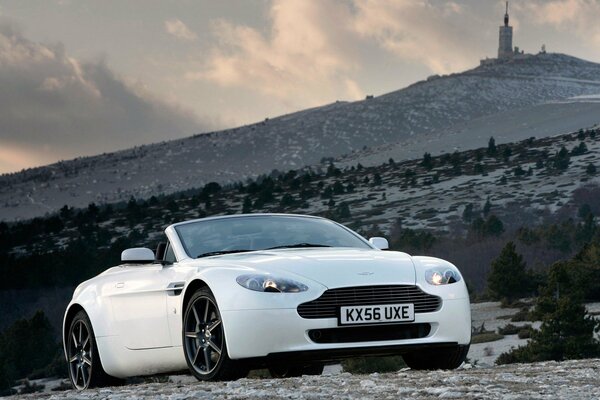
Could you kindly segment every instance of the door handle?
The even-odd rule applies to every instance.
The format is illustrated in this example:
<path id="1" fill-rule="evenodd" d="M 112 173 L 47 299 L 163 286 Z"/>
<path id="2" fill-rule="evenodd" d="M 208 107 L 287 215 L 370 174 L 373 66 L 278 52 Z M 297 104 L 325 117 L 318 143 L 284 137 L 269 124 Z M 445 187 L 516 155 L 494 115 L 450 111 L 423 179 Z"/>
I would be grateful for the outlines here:
<path id="1" fill-rule="evenodd" d="M 116 283 L 115 287 L 118 288 L 122 288 L 126 285 L 125 284 L 124 282 L 120 282 Z"/>

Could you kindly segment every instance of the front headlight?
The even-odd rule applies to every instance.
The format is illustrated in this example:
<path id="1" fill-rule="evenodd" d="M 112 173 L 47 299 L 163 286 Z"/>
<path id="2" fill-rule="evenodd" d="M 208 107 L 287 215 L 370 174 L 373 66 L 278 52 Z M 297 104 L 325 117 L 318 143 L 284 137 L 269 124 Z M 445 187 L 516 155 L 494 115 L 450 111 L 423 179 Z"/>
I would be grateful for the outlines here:
<path id="1" fill-rule="evenodd" d="M 458 272 L 451 268 L 434 268 L 426 271 L 425 274 L 426 281 L 430 284 L 438 286 L 439 285 L 451 284 L 457 282 L 461 280 L 461 276 Z"/>
<path id="2" fill-rule="evenodd" d="M 247 275 L 242 275 L 236 278 L 236 282 L 246 289 L 262 292 L 298 293 L 308 290 L 308 286 L 293 280 L 284 278 L 274 277 L 269 275 L 255 274 L 251 274 Z"/>

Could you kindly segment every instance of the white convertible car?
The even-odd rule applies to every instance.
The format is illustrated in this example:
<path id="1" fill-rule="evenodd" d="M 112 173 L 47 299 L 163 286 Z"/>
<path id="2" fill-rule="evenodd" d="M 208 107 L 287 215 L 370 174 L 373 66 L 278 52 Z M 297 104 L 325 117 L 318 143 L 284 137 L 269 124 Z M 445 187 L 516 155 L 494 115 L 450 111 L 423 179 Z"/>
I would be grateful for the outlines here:
<path id="1" fill-rule="evenodd" d="M 122 252 L 122 265 L 111 268 L 78 286 L 64 316 L 64 349 L 72 383 L 78 389 L 110 384 L 121 378 L 189 369 L 200 380 L 235 379 L 246 375 L 250 369 L 267 367 L 275 378 L 319 373 L 325 364 L 348 357 L 383 355 L 402 355 L 409 367 L 417 369 L 450 369 L 458 367 L 465 359 L 471 339 L 470 304 L 465 284 L 457 267 L 443 260 L 387 250 L 387 241 L 382 238 L 365 239 L 344 226 L 323 218 L 282 214 L 251 214 L 206 218 L 173 224 L 166 229 L 166 242 L 159 245 L 156 252 L 143 248 L 128 249 Z"/>

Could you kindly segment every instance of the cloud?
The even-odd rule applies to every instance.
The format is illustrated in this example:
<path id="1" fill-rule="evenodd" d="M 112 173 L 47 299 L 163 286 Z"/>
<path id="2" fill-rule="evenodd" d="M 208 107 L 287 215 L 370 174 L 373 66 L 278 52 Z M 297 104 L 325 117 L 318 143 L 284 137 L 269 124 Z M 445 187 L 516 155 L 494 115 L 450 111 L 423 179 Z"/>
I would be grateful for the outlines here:
<path id="1" fill-rule="evenodd" d="M 198 39 L 198 37 L 196 33 L 189 29 L 185 23 L 178 19 L 175 18 L 165 21 L 165 28 L 166 32 L 175 37 L 182 40 L 191 41 Z"/>
<path id="2" fill-rule="evenodd" d="M 201 123 L 195 115 L 174 104 L 169 104 L 150 95 L 141 87 L 127 84 L 112 72 L 103 61 L 83 63 L 69 56 L 61 44 L 48 45 L 30 41 L 13 25 L 4 20 L 0 20 L 0 139 L 1 171 L 6 172 L 18 169 L 22 166 L 16 159 L 26 159 L 43 154 L 37 165 L 62 158 L 95 154 L 141 144 L 180 137 L 214 127 L 212 123 Z M 15 156 L 9 155 L 11 148 Z"/>
<path id="3" fill-rule="evenodd" d="M 358 70 L 358 61 L 352 54 L 352 37 L 358 39 L 345 22 L 351 19 L 350 10 L 345 4 L 330 1 L 320 2 L 300 0 L 273 1 L 269 13 L 270 27 L 266 33 L 247 26 L 233 24 L 224 20 L 212 21 L 212 31 L 218 42 L 208 54 L 208 60 L 200 71 L 191 71 L 185 76 L 189 79 L 204 79 L 225 87 L 245 87 L 279 99 L 295 107 L 321 104 L 339 97 L 355 99 L 360 92 L 355 81 L 351 86 L 347 83 Z"/>
<path id="4" fill-rule="evenodd" d="M 434 73 L 447 73 L 463 70 L 476 64 L 483 50 L 474 45 L 474 41 L 464 40 L 470 36 L 464 29 L 469 29 L 469 24 L 462 24 L 461 21 L 477 21 L 473 15 L 463 15 L 467 12 L 464 7 L 454 2 L 441 3 L 425 0 L 361 0 L 355 2 L 356 13 L 353 25 L 356 31 L 365 38 L 371 38 L 380 46 L 400 59 L 423 63 Z"/>
<path id="5" fill-rule="evenodd" d="M 266 31 L 221 20 L 213 21 L 211 30 L 216 40 L 203 66 L 187 71 L 184 77 L 190 80 L 205 80 L 223 87 L 242 88 L 276 98 L 295 107 L 319 105 L 337 98 L 356 100 L 365 96 L 360 84 L 368 57 L 375 56 L 390 64 L 412 63 L 423 64 L 433 73 L 455 72 L 476 65 L 484 50 L 480 45 L 465 45 L 465 38 L 472 35 L 463 29 L 475 29 L 479 26 L 464 28 L 460 21 L 471 20 L 481 21 L 458 3 L 421 0 L 358 0 L 351 2 L 292 0 L 276 0 L 271 3 L 268 15 L 270 24 Z"/>
<path id="6" fill-rule="evenodd" d="M 554 27 L 566 32 L 573 33 L 585 41 L 590 41 L 596 46 L 600 45 L 600 25 L 597 18 L 600 14 L 600 2 L 596 0 L 530 0 L 523 4 L 516 4 L 516 9 L 531 16 L 531 21 L 538 25 L 545 25 Z"/>

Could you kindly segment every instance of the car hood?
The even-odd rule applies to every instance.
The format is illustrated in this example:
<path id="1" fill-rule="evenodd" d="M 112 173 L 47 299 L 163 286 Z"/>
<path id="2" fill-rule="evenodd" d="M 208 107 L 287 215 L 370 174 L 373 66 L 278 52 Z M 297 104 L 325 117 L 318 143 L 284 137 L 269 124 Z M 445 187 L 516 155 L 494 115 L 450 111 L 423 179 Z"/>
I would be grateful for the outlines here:
<path id="1" fill-rule="evenodd" d="M 290 277 L 294 276 L 307 278 L 317 282 L 329 288 L 352 286 L 398 284 L 415 284 L 415 269 L 411 256 L 405 253 L 370 249 L 325 248 L 312 248 L 310 249 L 285 249 L 269 250 L 220 256 L 209 259 L 212 263 L 225 264 L 230 267 L 235 266 L 279 276 Z"/>

